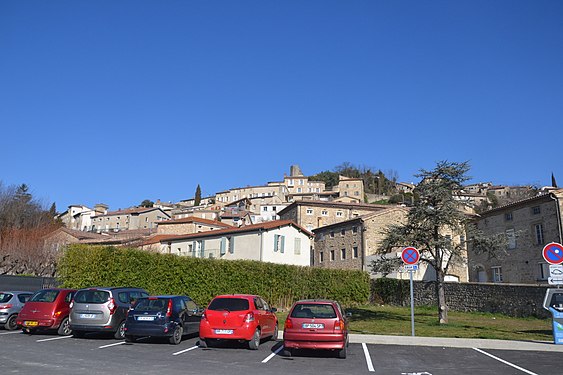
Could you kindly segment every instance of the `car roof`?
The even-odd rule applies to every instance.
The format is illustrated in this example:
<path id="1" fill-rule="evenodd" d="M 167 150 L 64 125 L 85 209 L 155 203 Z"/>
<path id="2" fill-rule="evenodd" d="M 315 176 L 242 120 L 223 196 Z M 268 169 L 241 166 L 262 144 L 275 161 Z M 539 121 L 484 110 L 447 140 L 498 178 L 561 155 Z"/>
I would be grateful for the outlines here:
<path id="1" fill-rule="evenodd" d="M 333 304 L 338 304 L 338 302 L 334 300 L 320 299 L 303 299 L 305 300 L 300 300 L 295 302 L 294 304 L 306 303 L 310 303 L 315 304 L 313 303 L 324 304 L 328 304 L 326 303 Z"/>
<path id="2" fill-rule="evenodd" d="M 185 297 L 191 299 L 190 297 L 183 295 L 150 295 L 150 296 L 138 298 L 141 299 L 159 298 L 180 298 Z"/>
<path id="3" fill-rule="evenodd" d="M 32 294 L 35 292 L 31 291 L 12 291 L 8 290 L 4 291 L 0 290 L 0 293 L 4 293 L 17 294 Z"/>
<path id="4" fill-rule="evenodd" d="M 88 288 L 83 288 L 80 290 L 107 290 L 105 291 L 121 290 L 125 289 L 126 291 L 127 289 L 134 290 L 144 290 L 143 288 L 135 287 L 86 287 Z"/>
<path id="5" fill-rule="evenodd" d="M 45 288 L 35 291 L 37 292 L 45 290 L 49 290 L 64 291 L 76 291 L 76 289 L 66 288 Z M 32 293 L 34 293 L 33 291 Z"/>
<path id="6" fill-rule="evenodd" d="M 214 300 L 216 298 L 251 298 L 260 297 L 256 295 L 244 294 L 227 294 L 225 295 L 219 295 L 215 297 L 214 296 Z"/>

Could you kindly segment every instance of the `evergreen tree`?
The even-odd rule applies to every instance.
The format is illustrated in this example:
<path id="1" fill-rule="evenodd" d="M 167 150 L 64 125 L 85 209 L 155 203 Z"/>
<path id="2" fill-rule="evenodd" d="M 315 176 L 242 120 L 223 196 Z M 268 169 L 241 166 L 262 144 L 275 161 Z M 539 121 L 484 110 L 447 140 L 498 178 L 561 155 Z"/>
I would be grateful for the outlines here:
<path id="1" fill-rule="evenodd" d="M 194 203 L 195 206 L 199 206 L 201 202 L 201 189 L 199 184 L 198 184 L 196 189 Z"/>
<path id="2" fill-rule="evenodd" d="M 496 252 L 506 247 L 506 240 L 504 236 L 487 238 L 482 235 L 469 220 L 469 217 L 462 212 L 461 202 L 455 198 L 467 179 L 466 173 L 470 170 L 467 162 L 460 163 L 441 161 L 432 171 L 423 170 L 416 176 L 422 179 L 415 191 L 419 196 L 407 215 L 407 220 L 405 224 L 389 226 L 385 233 L 385 236 L 379 249 L 379 253 L 389 253 L 408 246 L 413 246 L 421 252 L 421 260 L 436 271 L 435 290 L 438 303 L 438 315 L 440 324 L 448 323 L 448 318 L 444 287 L 444 280 L 451 266 L 465 262 L 467 243 L 451 240 L 460 237 L 468 238 L 474 252 Z"/>

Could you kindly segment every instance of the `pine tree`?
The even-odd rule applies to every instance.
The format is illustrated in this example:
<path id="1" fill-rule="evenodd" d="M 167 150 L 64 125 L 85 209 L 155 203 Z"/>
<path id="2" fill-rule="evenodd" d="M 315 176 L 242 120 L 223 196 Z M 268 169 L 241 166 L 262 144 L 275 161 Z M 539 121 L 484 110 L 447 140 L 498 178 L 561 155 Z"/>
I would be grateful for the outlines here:
<path id="1" fill-rule="evenodd" d="M 201 202 L 201 189 L 199 184 L 198 183 L 195 194 L 194 206 L 199 206 Z"/>

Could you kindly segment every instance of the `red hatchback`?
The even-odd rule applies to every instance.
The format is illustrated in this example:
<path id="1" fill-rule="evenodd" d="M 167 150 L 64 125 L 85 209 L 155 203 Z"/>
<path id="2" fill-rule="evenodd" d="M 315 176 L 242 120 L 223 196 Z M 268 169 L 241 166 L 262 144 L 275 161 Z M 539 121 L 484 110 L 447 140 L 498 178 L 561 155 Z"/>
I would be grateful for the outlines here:
<path id="1" fill-rule="evenodd" d="M 278 322 L 275 314 L 276 309 L 270 307 L 261 297 L 254 295 L 222 295 L 214 298 L 209 305 L 202 316 L 199 329 L 200 341 L 200 346 L 203 347 L 211 346 L 219 340 L 236 340 L 248 343 L 249 348 L 254 350 L 258 349 L 261 339 L 267 337 L 276 340 L 278 335 Z"/>
<path id="2" fill-rule="evenodd" d="M 34 293 L 18 315 L 17 324 L 22 326 L 23 331 L 30 334 L 40 330 L 47 330 L 56 329 L 59 335 L 69 335 L 73 332 L 71 331 L 68 317 L 70 309 L 69 305 L 76 291 L 72 289 L 44 289 Z"/>
<path id="3" fill-rule="evenodd" d="M 339 358 L 346 358 L 348 342 L 348 327 L 347 316 L 336 301 L 324 300 L 301 300 L 294 303 L 285 322 L 284 333 L 284 355 L 291 356 L 294 349 L 323 349 L 336 350 Z"/>

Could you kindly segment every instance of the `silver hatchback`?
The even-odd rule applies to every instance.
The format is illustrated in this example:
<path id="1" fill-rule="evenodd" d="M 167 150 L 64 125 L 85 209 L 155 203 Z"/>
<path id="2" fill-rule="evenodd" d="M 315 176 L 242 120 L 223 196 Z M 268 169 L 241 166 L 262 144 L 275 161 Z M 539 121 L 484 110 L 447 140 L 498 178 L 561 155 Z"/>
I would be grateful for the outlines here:
<path id="1" fill-rule="evenodd" d="M 0 291 L 0 324 L 3 324 L 6 330 L 14 330 L 18 328 L 16 321 L 19 313 L 25 304 L 30 298 L 33 294 L 32 292 L 16 291 Z"/>
<path id="2" fill-rule="evenodd" d="M 109 332 L 113 333 L 116 339 L 124 339 L 124 329 L 127 312 L 132 303 L 138 299 L 149 295 L 147 291 L 139 288 L 121 287 L 98 287 L 83 289 L 77 291 L 71 304 L 70 325 L 74 337 L 82 337 L 88 332 Z"/>

